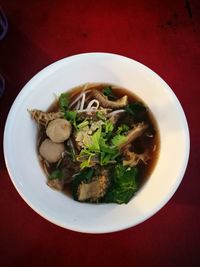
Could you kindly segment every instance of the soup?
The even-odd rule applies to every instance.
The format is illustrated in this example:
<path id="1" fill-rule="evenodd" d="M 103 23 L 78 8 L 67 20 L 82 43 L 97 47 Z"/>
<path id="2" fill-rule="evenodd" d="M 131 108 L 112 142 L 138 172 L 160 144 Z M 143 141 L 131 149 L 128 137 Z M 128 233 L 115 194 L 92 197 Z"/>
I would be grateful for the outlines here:
<path id="1" fill-rule="evenodd" d="M 52 188 L 69 194 L 75 201 L 97 203 L 118 203 L 116 204 L 128 203 L 150 175 L 156 163 L 158 157 L 160 144 L 158 128 L 151 112 L 144 102 L 131 92 L 123 88 L 108 84 L 86 84 L 75 88 L 66 93 L 62 93 L 56 102 L 51 105 L 47 112 L 36 110 L 30 111 L 32 117 L 39 126 L 37 150 L 42 167 L 47 177 L 47 184 Z"/>

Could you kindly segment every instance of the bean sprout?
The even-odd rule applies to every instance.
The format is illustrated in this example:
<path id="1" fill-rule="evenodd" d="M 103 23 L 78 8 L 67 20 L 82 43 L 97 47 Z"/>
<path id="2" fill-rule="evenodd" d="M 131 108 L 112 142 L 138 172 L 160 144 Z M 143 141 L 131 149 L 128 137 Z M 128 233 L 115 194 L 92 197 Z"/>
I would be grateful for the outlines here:
<path id="1" fill-rule="evenodd" d="M 79 110 L 80 108 L 80 101 L 78 101 L 77 106 L 76 104 L 75 110 Z"/>
<path id="2" fill-rule="evenodd" d="M 88 111 L 93 110 L 97 110 L 99 106 L 99 101 L 95 99 L 94 99 L 90 101 L 86 109 Z M 92 105 L 95 104 L 96 104 L 96 107 Z"/>
<path id="3" fill-rule="evenodd" d="M 46 174 L 48 177 L 50 175 L 48 170 L 47 167 L 46 163 L 44 161 L 43 167 Z"/>
<path id="4" fill-rule="evenodd" d="M 80 109 L 78 110 L 83 110 L 84 109 L 85 99 L 85 93 L 83 93 L 82 100 L 81 99 Z"/>
<path id="5" fill-rule="evenodd" d="M 76 102 L 80 100 L 83 94 L 84 94 L 86 93 L 83 93 L 79 94 L 76 98 L 69 106 L 70 109 L 73 105 L 74 107 L 74 104 L 78 103 Z"/>
<path id="6" fill-rule="evenodd" d="M 71 139 L 69 139 L 68 142 L 68 144 L 71 146 L 72 152 L 75 156 L 76 152 L 74 146 L 74 145 Z"/>
<path id="7" fill-rule="evenodd" d="M 50 167 L 50 165 L 48 161 L 46 160 L 44 160 L 44 164 L 45 163 L 47 167 Z"/>
<path id="8" fill-rule="evenodd" d="M 119 109 L 121 110 L 117 110 L 109 113 L 107 116 L 110 117 L 119 113 L 122 113 L 126 111 L 123 109 Z"/>
<path id="9" fill-rule="evenodd" d="M 69 109 L 75 105 L 73 104 L 76 104 L 83 96 L 84 95 L 88 94 L 88 93 L 92 91 L 90 90 L 83 92 L 77 96 L 77 98 L 69 105 Z"/>

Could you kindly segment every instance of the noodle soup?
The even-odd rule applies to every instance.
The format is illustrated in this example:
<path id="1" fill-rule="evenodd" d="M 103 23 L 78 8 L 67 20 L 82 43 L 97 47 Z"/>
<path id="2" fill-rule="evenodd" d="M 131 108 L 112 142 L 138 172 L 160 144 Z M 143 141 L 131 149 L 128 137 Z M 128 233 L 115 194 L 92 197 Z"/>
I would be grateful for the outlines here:
<path id="1" fill-rule="evenodd" d="M 158 128 L 151 112 L 145 103 L 135 95 L 126 89 L 108 84 L 86 84 L 75 88 L 67 93 L 62 93 L 56 102 L 51 105 L 47 112 L 36 110 L 30 111 L 32 117 L 39 126 L 38 141 L 38 153 L 41 164 L 47 177 L 47 184 L 52 188 L 63 192 L 67 192 L 74 200 L 82 202 L 103 203 L 118 203 L 116 204 L 128 203 L 150 175 L 156 163 L 158 157 L 160 144 Z"/>

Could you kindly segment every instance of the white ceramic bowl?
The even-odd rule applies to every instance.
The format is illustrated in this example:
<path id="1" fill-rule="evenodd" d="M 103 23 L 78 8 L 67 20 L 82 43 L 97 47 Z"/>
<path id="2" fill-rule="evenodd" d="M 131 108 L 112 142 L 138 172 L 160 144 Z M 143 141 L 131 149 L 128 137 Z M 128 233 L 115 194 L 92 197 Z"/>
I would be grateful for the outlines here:
<path id="1" fill-rule="evenodd" d="M 65 228 L 80 232 L 93 233 L 103 233 L 121 230 L 138 224 L 144 221 L 161 209 L 173 195 L 182 180 L 188 160 L 189 152 L 189 133 L 186 118 L 178 100 L 170 88 L 157 74 L 145 66 L 131 59 L 119 55 L 104 53 L 88 53 L 68 57 L 52 64 L 41 71 L 30 80 L 20 92 L 12 106 L 7 119 L 4 135 L 4 152 L 7 168 L 14 186 L 22 197 L 33 210 L 51 222 Z M 39 164 L 36 151 L 36 135 L 37 131 L 35 123 L 31 120 L 27 108 L 46 110 L 53 101 L 55 96 L 85 82 L 104 82 L 118 85 L 131 90 L 147 104 L 153 113 L 159 126 L 161 145 L 160 155 L 156 166 L 151 176 L 137 194 L 127 205 L 105 204 L 100 205 L 80 203 L 64 195 L 49 188 L 46 184 L 46 178 Z"/>

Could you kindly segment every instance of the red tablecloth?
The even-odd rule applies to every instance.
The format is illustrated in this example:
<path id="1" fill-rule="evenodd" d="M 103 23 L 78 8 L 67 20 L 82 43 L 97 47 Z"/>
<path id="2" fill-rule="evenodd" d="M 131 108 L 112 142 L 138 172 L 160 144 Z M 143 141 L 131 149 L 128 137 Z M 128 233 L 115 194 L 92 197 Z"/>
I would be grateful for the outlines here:
<path id="1" fill-rule="evenodd" d="M 0 171 L 0 266 L 124 266 L 200 266 L 199 254 L 200 250 L 200 153 L 199 86 L 200 64 L 200 2 L 196 0 L 186 1 L 176 0 L 172 1 L 166 0 L 159 1 L 141 0 L 80 1 L 52 0 L 41 1 L 29 0 L 2 0 L 1 4 L 9 19 L 9 31 L 5 39 L 0 42 L 0 72 L 6 79 L 6 92 L 0 100 L 0 132 L 1 136 Z M 189 164 L 183 180 L 178 190 L 170 201 L 163 209 L 150 219 L 136 227 L 116 233 L 100 235 L 82 234 L 63 229 L 48 222 L 33 211 L 22 199 L 16 191 L 10 179 L 5 166 L 3 155 L 3 128 L 11 104 L 25 83 L 40 70 L 49 64 L 64 57 L 79 53 L 97 51 L 118 53 L 137 60 L 155 70 L 172 88 L 182 104 L 189 123 L 191 138 L 191 151 Z"/>

